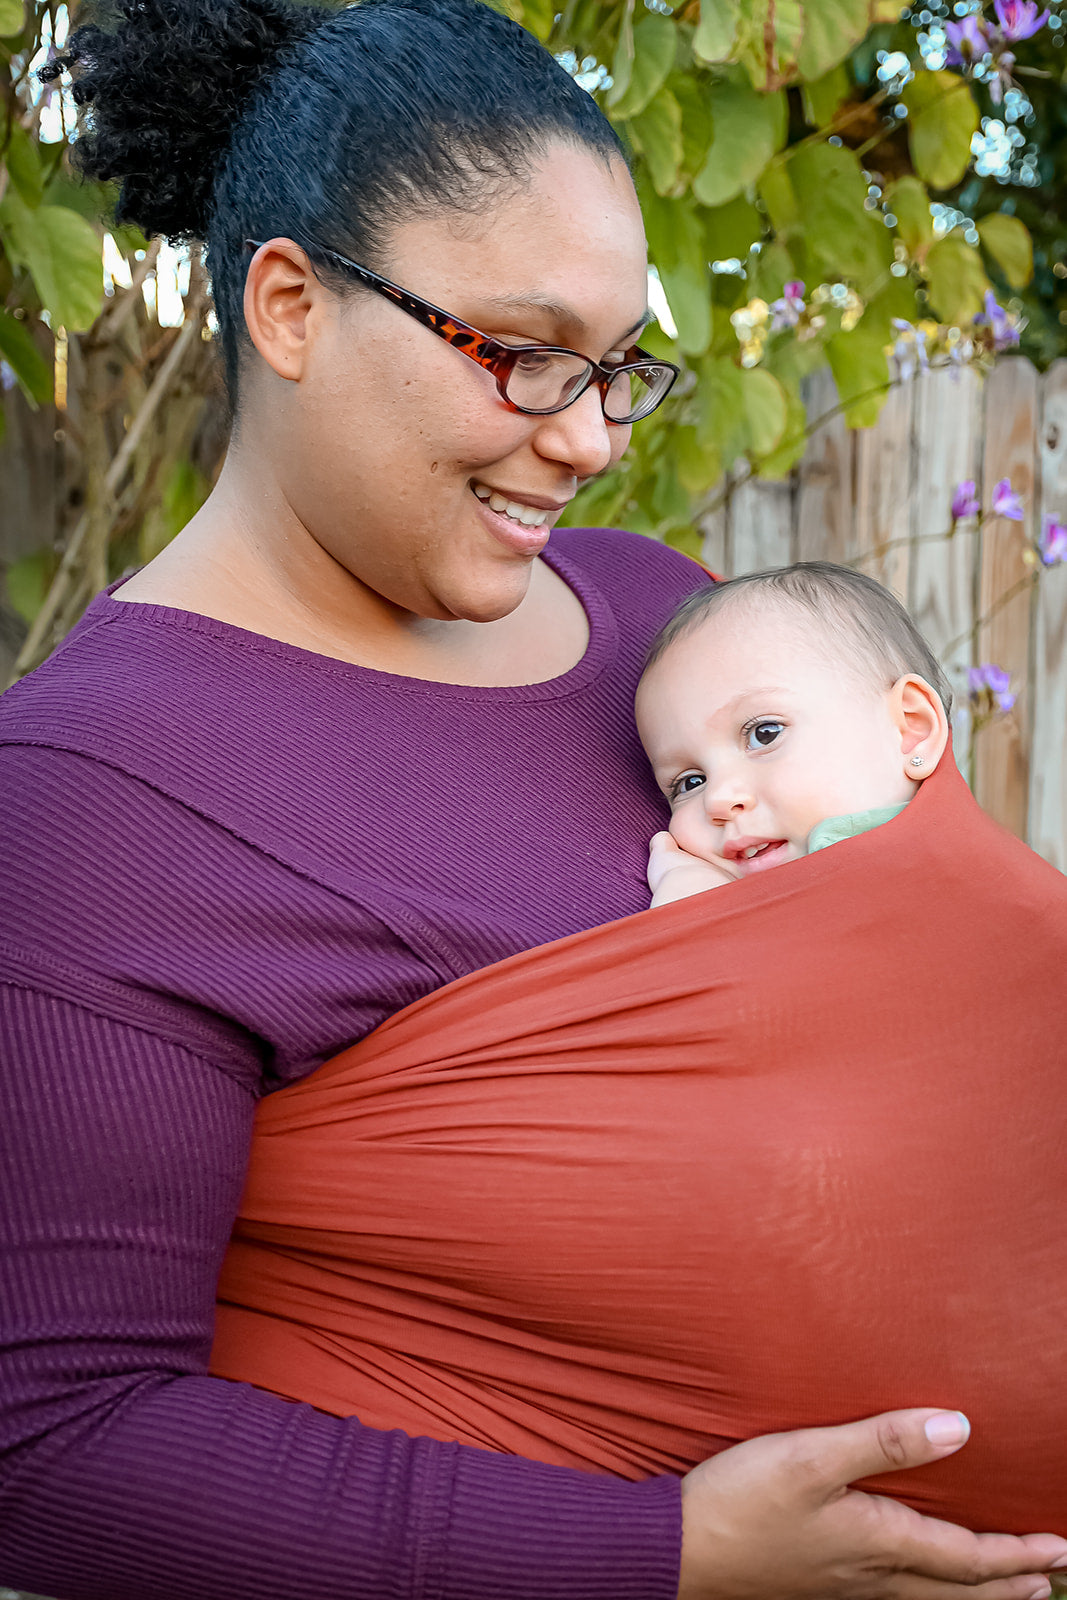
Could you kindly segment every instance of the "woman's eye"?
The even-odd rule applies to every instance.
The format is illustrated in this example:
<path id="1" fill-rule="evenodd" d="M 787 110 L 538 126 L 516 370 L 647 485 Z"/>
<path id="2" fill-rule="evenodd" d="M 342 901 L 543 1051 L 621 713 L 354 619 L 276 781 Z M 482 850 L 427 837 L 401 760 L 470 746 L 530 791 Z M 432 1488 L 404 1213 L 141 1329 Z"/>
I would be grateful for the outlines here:
<path id="1" fill-rule="evenodd" d="M 520 372 L 529 374 L 542 372 L 552 358 L 546 353 L 533 350 L 525 353 L 516 360 L 515 369 Z"/>
<path id="2" fill-rule="evenodd" d="M 784 724 L 778 721 L 768 719 L 764 719 L 751 724 L 747 730 L 746 748 L 753 750 L 767 748 L 776 741 L 784 729 Z"/>
<path id="3" fill-rule="evenodd" d="M 674 781 L 670 789 L 670 799 L 674 800 L 703 786 L 706 780 L 703 774 L 697 773 L 688 773 Z"/>

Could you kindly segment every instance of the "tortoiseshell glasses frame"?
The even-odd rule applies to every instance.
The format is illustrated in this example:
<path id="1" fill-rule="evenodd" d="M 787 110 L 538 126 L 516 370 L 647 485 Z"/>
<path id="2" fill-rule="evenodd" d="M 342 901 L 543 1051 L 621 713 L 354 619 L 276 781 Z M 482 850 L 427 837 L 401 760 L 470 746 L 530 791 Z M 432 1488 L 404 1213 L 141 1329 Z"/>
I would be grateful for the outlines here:
<path id="1" fill-rule="evenodd" d="M 552 415 L 572 405 L 591 386 L 597 386 L 606 421 L 623 426 L 645 418 L 666 398 L 678 375 L 679 368 L 633 345 L 625 352 L 626 360 L 610 368 L 568 348 L 537 344 L 517 346 L 504 344 L 400 286 L 327 247 L 310 241 L 298 242 L 312 260 L 320 256 L 338 264 L 493 375 L 502 400 L 512 410 L 525 415 Z M 553 390 L 558 375 L 562 398 L 546 405 L 523 403 L 514 397 L 525 388 L 527 403 L 534 389 Z M 246 249 L 257 250 L 263 241 L 245 240 Z M 523 363 L 535 363 L 534 370 L 520 368 Z M 561 358 L 550 366 L 547 357 Z"/>

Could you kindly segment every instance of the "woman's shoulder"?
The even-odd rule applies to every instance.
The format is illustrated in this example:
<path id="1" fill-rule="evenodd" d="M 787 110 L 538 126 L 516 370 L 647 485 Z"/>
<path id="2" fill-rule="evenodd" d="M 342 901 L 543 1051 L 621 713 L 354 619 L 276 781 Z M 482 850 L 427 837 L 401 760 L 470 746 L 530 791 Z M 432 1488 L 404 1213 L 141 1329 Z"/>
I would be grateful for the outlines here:
<path id="1" fill-rule="evenodd" d="M 604 589 L 629 597 L 636 603 L 646 602 L 661 610 L 664 598 L 676 604 L 695 590 L 712 581 L 710 573 L 698 561 L 652 537 L 621 529 L 599 528 L 566 528 L 555 530 L 552 536 L 552 549 L 584 570 Z"/>

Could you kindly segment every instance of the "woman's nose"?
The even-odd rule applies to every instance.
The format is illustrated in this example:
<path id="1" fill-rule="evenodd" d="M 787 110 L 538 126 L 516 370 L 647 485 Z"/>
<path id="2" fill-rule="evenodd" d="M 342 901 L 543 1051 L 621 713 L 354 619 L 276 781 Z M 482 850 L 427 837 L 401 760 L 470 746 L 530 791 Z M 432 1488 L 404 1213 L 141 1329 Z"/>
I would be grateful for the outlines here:
<path id="1" fill-rule="evenodd" d="M 629 438 L 630 428 L 625 425 L 609 424 L 605 418 L 598 389 L 593 385 L 570 406 L 545 418 L 537 431 L 535 445 L 541 456 L 566 464 L 577 479 L 590 478 L 602 472 L 621 455 Z"/>

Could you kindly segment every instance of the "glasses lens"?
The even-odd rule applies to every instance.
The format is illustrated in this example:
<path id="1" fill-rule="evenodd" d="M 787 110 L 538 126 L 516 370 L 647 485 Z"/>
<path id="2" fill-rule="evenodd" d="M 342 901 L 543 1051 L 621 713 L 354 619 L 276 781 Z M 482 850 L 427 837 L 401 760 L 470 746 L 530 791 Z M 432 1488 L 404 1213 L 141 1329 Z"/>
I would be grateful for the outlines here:
<path id="1" fill-rule="evenodd" d="M 585 385 L 592 370 L 591 364 L 579 356 L 564 352 L 532 348 L 518 355 L 507 380 L 506 389 L 507 398 L 520 409 L 534 413 L 555 411 L 567 405 Z"/>
<path id="2" fill-rule="evenodd" d="M 676 375 L 673 367 L 650 362 L 639 366 L 620 371 L 608 389 L 604 404 L 605 414 L 609 420 L 618 423 L 630 423 L 646 416 L 659 405 L 669 391 Z"/>

